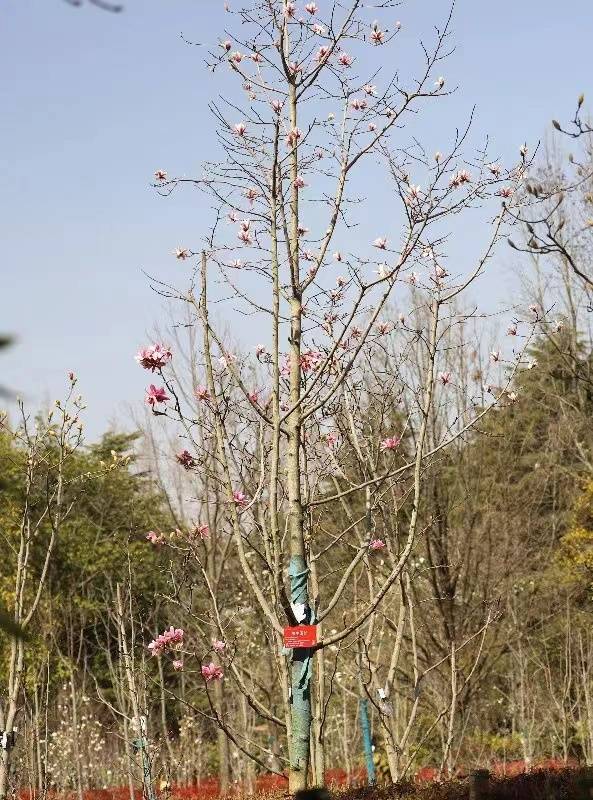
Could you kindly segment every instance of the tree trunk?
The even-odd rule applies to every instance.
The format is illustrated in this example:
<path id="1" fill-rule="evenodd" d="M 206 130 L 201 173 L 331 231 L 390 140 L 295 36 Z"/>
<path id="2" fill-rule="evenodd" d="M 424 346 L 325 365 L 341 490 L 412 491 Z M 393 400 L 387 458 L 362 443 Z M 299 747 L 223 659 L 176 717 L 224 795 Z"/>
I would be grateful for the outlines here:
<path id="1" fill-rule="evenodd" d="M 4 718 L 4 734 L 7 745 L 0 748 L 0 800 L 7 798 L 12 749 L 10 740 L 14 733 L 14 725 L 18 709 L 18 698 L 21 688 L 24 654 L 23 640 L 11 636 L 11 654 L 8 685 L 8 700 L 6 712 Z"/>
<path id="2" fill-rule="evenodd" d="M 72 730 L 73 737 L 76 778 L 76 787 L 78 800 L 83 800 L 83 785 L 82 767 L 80 755 L 80 751 L 78 715 L 78 709 L 74 678 L 74 670 L 72 666 L 70 676 L 70 692 L 71 708 Z"/>
<path id="3" fill-rule="evenodd" d="M 290 754 L 289 791 L 293 793 L 306 787 L 309 767 L 309 748 L 312 722 L 310 688 L 311 658 L 311 649 L 295 648 L 292 652 L 291 679 L 291 736 L 289 746 Z M 291 580 L 291 604 L 303 604 L 308 608 L 307 585 L 308 570 L 304 557 L 292 556 L 289 573 Z"/>
<path id="4" fill-rule="evenodd" d="M 217 733 L 218 767 L 219 787 L 219 792 L 221 796 L 225 796 L 229 793 L 230 787 L 230 753 L 229 740 L 224 730 L 218 726 Z M 221 681 L 216 681 L 214 687 L 215 703 L 221 718 L 224 718 L 224 689 Z"/>

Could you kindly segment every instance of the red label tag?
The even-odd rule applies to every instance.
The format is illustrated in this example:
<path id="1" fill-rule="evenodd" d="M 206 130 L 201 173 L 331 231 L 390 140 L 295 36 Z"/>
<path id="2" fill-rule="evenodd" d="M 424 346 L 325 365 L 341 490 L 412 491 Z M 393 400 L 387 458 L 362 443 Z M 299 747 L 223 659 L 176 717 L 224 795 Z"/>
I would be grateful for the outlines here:
<path id="1" fill-rule="evenodd" d="M 284 629 L 284 646 L 287 648 L 306 648 L 313 647 L 317 642 L 315 625 L 299 625 L 292 627 L 288 627 Z"/>

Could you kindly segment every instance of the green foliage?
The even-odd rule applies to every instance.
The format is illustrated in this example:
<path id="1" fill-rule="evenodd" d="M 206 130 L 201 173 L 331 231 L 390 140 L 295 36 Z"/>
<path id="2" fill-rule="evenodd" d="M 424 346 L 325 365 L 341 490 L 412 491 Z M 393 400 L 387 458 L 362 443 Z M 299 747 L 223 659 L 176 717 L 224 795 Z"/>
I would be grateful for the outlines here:
<path id="1" fill-rule="evenodd" d="M 582 489 L 574 505 L 572 524 L 562 538 L 559 554 L 559 566 L 565 571 L 565 579 L 573 583 L 579 584 L 588 590 L 589 595 L 593 590 L 593 479 L 589 479 L 582 482 Z"/>
<path id="2" fill-rule="evenodd" d="M 95 627 L 112 603 L 115 583 L 131 584 L 132 603 L 140 618 L 148 622 L 156 604 L 155 599 L 164 588 L 161 554 L 145 540 L 146 532 L 153 528 L 166 528 L 169 521 L 162 498 L 149 476 L 138 469 L 133 450 L 137 435 L 106 433 L 98 443 L 73 454 L 67 468 L 64 501 L 70 512 L 60 527 L 38 616 L 31 633 L 36 642 L 28 649 L 27 676 L 32 681 L 50 653 L 55 662 L 52 675 L 56 681 L 67 672 L 58 664 L 60 651 L 72 657 L 80 648 L 81 636 L 85 641 L 85 656 L 100 663 Z M 7 544 L 8 557 L 0 564 L 1 601 L 9 612 L 11 607 L 17 542 L 23 506 L 25 470 L 24 453 L 9 436 L 3 434 L 0 438 L 0 459 L 5 466 L 3 487 L 0 493 L 0 529 Z M 34 544 L 35 551 L 31 567 L 32 575 L 40 575 L 49 528 L 45 522 Z M 6 664 L 8 639 L 0 638 L 0 663 Z M 49 472 L 38 477 L 40 503 L 44 481 L 52 480 Z M 82 474 L 91 476 L 84 480 L 78 479 Z"/>

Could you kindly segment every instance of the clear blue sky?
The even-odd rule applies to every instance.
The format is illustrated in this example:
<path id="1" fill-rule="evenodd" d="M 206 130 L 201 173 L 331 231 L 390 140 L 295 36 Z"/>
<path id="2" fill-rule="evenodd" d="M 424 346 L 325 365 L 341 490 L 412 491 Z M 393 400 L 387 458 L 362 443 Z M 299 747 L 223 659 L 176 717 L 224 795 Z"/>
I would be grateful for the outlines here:
<path id="1" fill-rule="evenodd" d="M 15 387 L 32 406 L 61 395 L 67 370 L 75 370 L 89 407 L 87 415 L 91 435 L 96 436 L 112 421 L 129 426 L 129 406 L 141 403 L 147 376 L 134 365 L 133 356 L 154 324 L 163 319 L 162 301 L 151 292 L 143 272 L 183 283 L 181 268 L 170 253 L 178 243 L 196 247 L 208 221 L 206 200 L 189 191 L 165 200 L 148 187 L 154 170 L 161 167 L 173 174 L 198 174 L 200 161 L 216 152 L 207 103 L 218 87 L 203 65 L 203 51 L 183 44 L 180 35 L 209 44 L 216 42 L 225 19 L 222 0 L 124 0 L 125 12 L 115 16 L 88 5 L 75 9 L 62 0 L 5 0 L 0 16 L 0 94 L 1 234 L 0 332 L 14 332 L 19 344 L 1 358 L 0 383 Z M 448 136 L 477 104 L 477 130 L 490 136 L 496 153 L 510 158 L 523 140 L 534 144 L 549 131 L 552 116 L 566 120 L 582 90 L 593 100 L 591 57 L 593 6 L 589 0 L 495 0 L 458 0 L 454 24 L 456 52 L 443 70 L 449 85 L 459 84 L 459 92 L 439 110 L 438 124 Z M 446 15 L 447 0 L 411 0 L 397 11 L 410 42 Z M 510 289 L 509 253 L 503 253 L 498 276 L 480 290 L 502 299 Z"/>

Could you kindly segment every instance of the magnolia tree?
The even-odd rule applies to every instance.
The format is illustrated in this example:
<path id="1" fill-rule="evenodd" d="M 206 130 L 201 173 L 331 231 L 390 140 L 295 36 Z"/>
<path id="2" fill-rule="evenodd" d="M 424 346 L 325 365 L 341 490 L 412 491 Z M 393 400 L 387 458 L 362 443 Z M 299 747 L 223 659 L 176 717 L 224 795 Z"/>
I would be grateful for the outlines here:
<path id="1" fill-rule="evenodd" d="M 180 534 L 193 544 L 211 614 L 195 648 L 207 691 L 224 679 L 248 697 L 254 712 L 287 735 L 290 791 L 307 786 L 311 740 L 321 745 L 326 703 L 323 657 L 328 648 L 346 648 L 368 630 L 380 605 L 399 593 L 420 527 L 423 482 L 434 460 L 502 400 L 513 402 L 507 388 L 522 355 L 495 351 L 494 366 L 510 361 L 502 380 L 490 381 L 484 373 L 462 385 L 450 365 L 470 342 L 452 334 L 478 314 L 461 311 L 464 295 L 482 275 L 521 195 L 517 190 L 528 166 L 524 146 L 516 164 L 503 168 L 482 147 L 467 154 L 469 128 L 452 136 L 450 148 L 431 154 L 417 141 L 418 120 L 448 94 L 441 64 L 449 52 L 449 17 L 436 30 L 431 43 L 420 46 L 417 75 L 407 78 L 386 71 L 397 61 L 400 30 L 390 0 L 369 7 L 358 1 L 298 4 L 279 0 L 264 0 L 227 15 L 235 30 L 222 35 L 208 63 L 215 76 L 224 69 L 243 86 L 244 100 L 211 105 L 223 160 L 205 165 L 202 177 L 177 179 L 160 170 L 155 173 L 157 190 L 167 195 L 186 182 L 206 191 L 214 203 L 214 222 L 201 245 L 176 249 L 177 260 L 192 267 L 187 291 L 160 283 L 158 290 L 184 304 L 183 321 L 196 332 L 190 380 L 180 381 L 171 347 L 156 343 L 138 353 L 139 364 L 156 375 L 145 394 L 148 407 L 183 443 L 176 457 L 179 467 L 194 475 L 201 495 L 191 497 L 196 517 Z M 243 579 L 237 590 L 248 594 L 254 640 L 268 649 L 283 703 L 279 715 L 253 671 L 259 657 L 234 635 L 237 616 L 221 614 L 208 563 L 223 547 Z M 484 226 L 483 241 L 475 254 L 463 247 L 461 263 L 449 268 L 449 248 L 466 215 Z M 174 627 L 151 643 L 152 653 L 191 651 L 192 634 Z M 284 648 L 283 630 L 302 623 L 316 626 L 316 644 L 296 649 Z M 239 747 L 258 761 L 266 747 L 236 735 L 222 713 L 214 718 Z M 239 320 L 240 344 L 225 335 L 211 313 L 225 308 Z M 247 350 L 252 327 L 261 332 L 262 344 Z M 213 637 L 216 659 L 203 644 L 210 630 Z M 534 320 L 517 320 L 520 338 Z M 434 417 L 447 420 L 435 435 Z M 163 535 L 153 531 L 150 538 L 158 545 Z M 215 531 L 208 519 L 216 506 Z"/>

